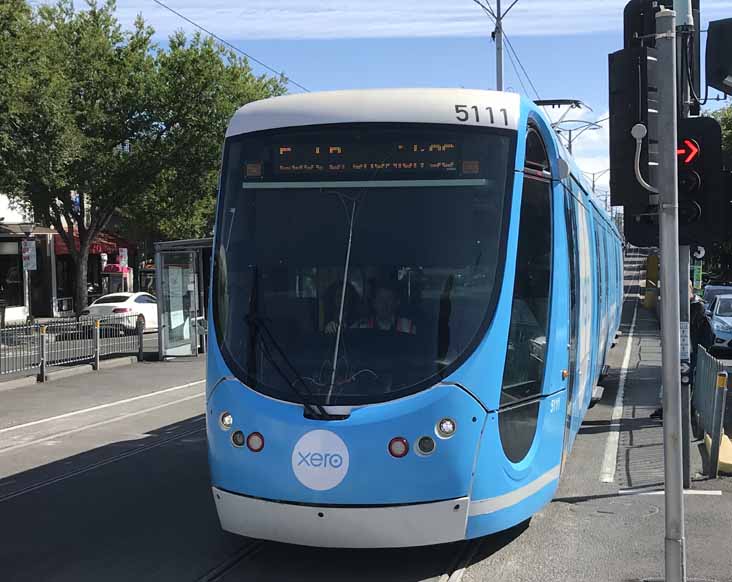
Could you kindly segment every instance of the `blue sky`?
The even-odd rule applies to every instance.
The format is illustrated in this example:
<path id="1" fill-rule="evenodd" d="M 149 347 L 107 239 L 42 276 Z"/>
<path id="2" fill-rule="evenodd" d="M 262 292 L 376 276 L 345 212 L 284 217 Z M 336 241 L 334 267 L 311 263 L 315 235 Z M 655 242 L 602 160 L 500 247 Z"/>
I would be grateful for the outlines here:
<path id="1" fill-rule="evenodd" d="M 495 55 L 490 35 L 494 25 L 473 0 L 210 0 L 162 0 L 164 3 L 311 90 L 386 87 L 457 87 L 494 89 L 495 85 Z M 504 28 L 541 98 L 578 98 L 593 109 L 571 115 L 594 121 L 607 116 L 607 54 L 622 47 L 622 10 L 627 0 L 519 0 L 505 20 Z M 161 44 L 173 30 L 194 31 L 194 27 L 151 0 L 118 0 L 118 15 L 122 24 L 130 26 L 136 15 L 140 13 L 155 30 Z M 576 141 L 574 151 L 581 168 L 592 173 L 607 168 L 607 128 L 586 132 Z M 732 16 L 731 0 L 702 0 L 702 19 L 704 28 L 708 20 Z M 505 88 L 525 92 L 507 56 L 505 64 Z M 607 174 L 598 180 L 601 188 L 607 188 Z M 536 97 L 524 78 L 529 97 Z M 260 67 L 253 64 L 255 72 L 266 72 Z M 512 0 L 503 0 L 504 10 Z M 78 9 L 84 5 L 76 0 Z"/>

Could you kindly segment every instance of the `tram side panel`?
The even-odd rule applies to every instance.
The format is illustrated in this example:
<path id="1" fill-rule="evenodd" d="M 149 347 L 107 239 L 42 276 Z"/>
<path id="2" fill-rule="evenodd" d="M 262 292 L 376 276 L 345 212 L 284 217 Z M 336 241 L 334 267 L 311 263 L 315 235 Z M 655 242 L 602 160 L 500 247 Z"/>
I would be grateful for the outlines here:
<path id="1" fill-rule="evenodd" d="M 568 365 L 569 317 L 569 271 L 564 204 L 563 184 L 555 182 L 551 185 L 552 251 L 549 326 L 545 351 L 546 356 L 540 396 L 536 399 L 490 412 L 487 417 L 476 465 L 466 537 L 471 538 L 503 530 L 525 520 L 551 500 L 557 488 L 565 436 L 567 381 L 563 373 Z M 522 260 L 517 251 L 520 247 L 520 237 L 532 234 L 521 230 L 522 198 L 526 193 L 520 180 L 514 187 L 510 233 L 502 307 L 496 318 L 511 319 L 510 301 L 504 300 L 511 296 L 517 276 L 517 266 Z M 545 138 L 551 161 L 556 162 L 557 155 L 548 132 Z"/>

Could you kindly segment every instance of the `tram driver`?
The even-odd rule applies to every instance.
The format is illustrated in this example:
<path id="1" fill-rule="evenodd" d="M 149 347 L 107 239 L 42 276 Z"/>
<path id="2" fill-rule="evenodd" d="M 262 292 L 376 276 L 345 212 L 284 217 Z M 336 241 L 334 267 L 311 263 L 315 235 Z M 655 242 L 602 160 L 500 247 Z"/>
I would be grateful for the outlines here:
<path id="1" fill-rule="evenodd" d="M 376 284 L 372 301 L 372 313 L 367 317 L 359 321 L 354 327 L 362 329 L 374 329 L 382 331 L 392 331 L 398 334 L 416 335 L 416 326 L 412 320 L 399 314 L 400 300 L 398 290 L 388 282 L 382 282 Z"/>

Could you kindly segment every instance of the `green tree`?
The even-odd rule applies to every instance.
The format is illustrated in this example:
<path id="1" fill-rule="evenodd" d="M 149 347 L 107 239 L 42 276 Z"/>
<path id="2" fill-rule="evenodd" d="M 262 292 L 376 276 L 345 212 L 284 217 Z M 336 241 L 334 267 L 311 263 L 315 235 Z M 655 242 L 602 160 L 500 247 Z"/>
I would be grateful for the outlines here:
<path id="1" fill-rule="evenodd" d="M 723 280 L 729 281 L 732 276 L 732 238 L 727 237 L 727 240 L 721 241 L 711 249 L 706 260 L 712 271 Z M 726 172 L 728 173 L 732 172 L 732 105 L 710 113 L 710 115 L 719 121 L 722 131 L 722 157 Z M 728 199 L 732 199 L 732 192 L 725 192 L 724 194 Z M 726 185 L 731 184 L 732 180 L 728 178 L 725 182 Z"/>
<path id="2" fill-rule="evenodd" d="M 23 1 L 11 0 L 11 7 L 2 11 L 17 34 L 0 36 L 0 56 L 24 47 L 27 59 L 16 58 L 19 72 L 11 73 L 24 82 L 6 96 L 7 109 L 13 112 L 12 123 L 0 126 L 1 165 L 0 190 L 17 203 L 32 210 L 36 221 L 54 226 L 69 247 L 75 270 L 75 308 L 78 314 L 87 304 L 87 265 L 90 245 L 116 213 L 170 235 L 195 235 L 204 232 L 211 223 L 217 171 L 225 124 L 236 108 L 249 101 L 285 92 L 282 81 L 252 75 L 247 63 L 197 35 L 189 43 L 183 34 L 172 35 L 167 51 L 152 44 L 153 31 L 138 17 L 131 31 L 123 31 L 115 16 L 115 1 L 88 0 L 87 10 L 76 11 L 69 0 L 31 12 Z"/>
<path id="3" fill-rule="evenodd" d="M 162 157 L 166 163 L 154 184 L 127 212 L 137 225 L 145 224 L 169 238 L 192 238 L 209 234 L 213 226 L 215 199 L 221 160 L 223 139 L 228 122 L 236 109 L 246 103 L 284 93 L 284 80 L 253 75 L 247 61 L 196 33 L 189 42 L 181 32 L 170 37 L 168 50 L 159 50 L 157 57 L 159 72 L 160 101 L 178 113 L 170 123 L 172 127 L 162 144 Z"/>

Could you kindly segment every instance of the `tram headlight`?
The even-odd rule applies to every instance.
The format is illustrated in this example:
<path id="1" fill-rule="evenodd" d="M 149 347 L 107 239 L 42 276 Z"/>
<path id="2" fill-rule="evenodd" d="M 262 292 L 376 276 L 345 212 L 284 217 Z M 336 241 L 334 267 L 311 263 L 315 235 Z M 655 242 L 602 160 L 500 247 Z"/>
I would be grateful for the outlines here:
<path id="1" fill-rule="evenodd" d="M 436 431 L 438 435 L 442 438 L 448 438 L 452 436 L 455 432 L 457 427 L 456 423 L 453 419 L 449 418 L 443 418 L 437 423 L 436 427 Z"/>
<path id="2" fill-rule="evenodd" d="M 223 430 L 229 430 L 233 425 L 234 420 L 232 415 L 228 412 L 224 412 L 220 417 L 220 424 Z"/>

